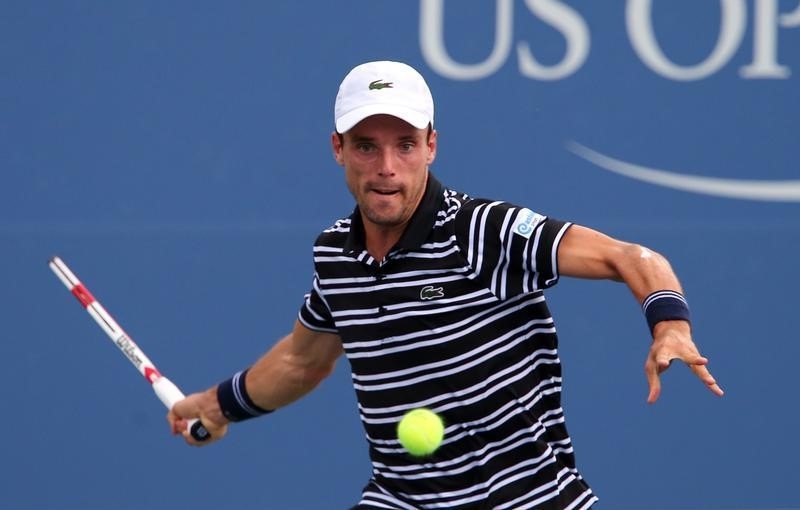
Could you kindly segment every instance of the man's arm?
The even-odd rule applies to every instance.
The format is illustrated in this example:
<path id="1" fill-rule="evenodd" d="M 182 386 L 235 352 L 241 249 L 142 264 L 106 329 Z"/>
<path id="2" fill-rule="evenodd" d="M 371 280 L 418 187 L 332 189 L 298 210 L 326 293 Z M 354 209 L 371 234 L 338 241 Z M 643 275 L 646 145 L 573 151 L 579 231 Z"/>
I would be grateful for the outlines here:
<path id="1" fill-rule="evenodd" d="M 640 245 L 622 242 L 586 227 L 573 225 L 564 235 L 558 250 L 558 270 L 561 275 L 583 278 L 616 280 L 626 283 L 640 304 L 653 292 L 664 290 L 682 291 L 681 286 L 669 263 L 663 256 Z M 723 392 L 706 367 L 708 360 L 700 354 L 692 339 L 690 324 L 682 320 L 668 320 L 657 323 L 653 329 L 653 340 L 645 366 L 649 387 L 648 403 L 656 402 L 661 388 L 659 375 L 668 368 L 672 360 L 679 359 L 685 362 L 691 369 L 716 395 L 721 396 Z"/>
<path id="2" fill-rule="evenodd" d="M 337 335 L 312 331 L 297 321 L 292 332 L 280 340 L 246 372 L 245 387 L 250 399 L 262 409 L 275 410 L 299 399 L 312 390 L 333 371 L 336 361 L 343 352 L 341 341 Z M 207 444 L 224 436 L 229 422 L 221 411 L 217 395 L 217 385 L 203 392 L 193 394 L 176 404 L 167 416 L 174 433 L 182 433 L 187 443 L 198 446 Z M 193 418 L 200 418 L 210 433 L 211 441 L 199 443 L 185 433 L 186 421 Z"/>

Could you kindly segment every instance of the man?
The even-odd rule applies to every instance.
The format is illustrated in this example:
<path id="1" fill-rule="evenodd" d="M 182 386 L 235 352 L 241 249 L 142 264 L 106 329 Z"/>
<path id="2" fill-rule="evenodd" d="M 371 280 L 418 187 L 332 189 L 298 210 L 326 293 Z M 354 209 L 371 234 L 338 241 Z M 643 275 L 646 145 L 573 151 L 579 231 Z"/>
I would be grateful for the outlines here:
<path id="1" fill-rule="evenodd" d="M 225 435 L 228 422 L 254 417 L 289 404 L 312 390 L 330 373 L 343 351 L 348 356 L 374 471 L 356 508 L 535 508 L 544 509 L 589 508 L 597 499 L 578 473 L 560 402 L 561 374 L 555 330 L 542 290 L 555 284 L 561 275 L 624 281 L 642 306 L 654 339 L 645 366 L 652 404 L 660 394 L 659 374 L 675 359 L 682 360 L 717 396 L 722 394 L 691 338 L 688 309 L 678 280 L 663 256 L 637 245 L 621 242 L 587 228 L 551 218 L 508 203 L 477 199 L 444 187 L 428 172 L 437 152 L 433 100 L 424 79 L 412 67 L 396 62 L 371 62 L 355 67 L 342 82 L 335 103 L 335 131 L 331 138 L 334 158 L 344 169 L 346 183 L 357 204 L 354 213 L 321 233 L 314 246 L 315 278 L 292 332 L 247 370 L 218 385 L 178 403 L 167 416 L 175 433 L 185 430 L 188 418 L 200 418 L 215 440 Z M 406 411 L 422 406 L 441 414 L 447 429 L 442 446 L 429 457 L 415 458 L 404 452 L 396 437 L 396 425 Z M 198 445 L 186 432 L 182 432 L 188 443 Z"/>

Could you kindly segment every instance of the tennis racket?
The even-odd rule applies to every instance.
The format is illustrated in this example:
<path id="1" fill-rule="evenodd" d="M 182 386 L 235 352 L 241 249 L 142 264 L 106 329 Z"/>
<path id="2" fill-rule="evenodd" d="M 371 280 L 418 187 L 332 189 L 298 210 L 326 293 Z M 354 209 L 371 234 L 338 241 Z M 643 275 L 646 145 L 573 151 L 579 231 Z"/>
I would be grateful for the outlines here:
<path id="1" fill-rule="evenodd" d="M 172 409 L 175 403 L 186 397 L 176 385 L 160 373 L 153 363 L 140 348 L 96 299 L 85 286 L 59 257 L 53 257 L 48 264 L 50 268 L 81 304 L 112 341 L 145 378 L 161 401 L 168 409 Z M 205 441 L 210 437 L 209 433 L 199 420 L 195 419 L 188 422 L 187 428 L 194 439 L 198 441 Z"/>

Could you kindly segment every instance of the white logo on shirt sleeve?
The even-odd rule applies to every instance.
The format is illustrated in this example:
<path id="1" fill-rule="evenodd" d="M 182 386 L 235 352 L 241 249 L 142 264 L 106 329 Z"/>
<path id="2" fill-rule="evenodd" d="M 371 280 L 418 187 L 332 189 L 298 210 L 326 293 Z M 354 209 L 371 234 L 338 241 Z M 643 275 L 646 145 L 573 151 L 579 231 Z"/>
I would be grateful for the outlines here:
<path id="1" fill-rule="evenodd" d="M 512 227 L 512 231 L 517 234 L 529 239 L 534 230 L 541 222 L 545 220 L 545 217 L 526 208 L 524 208 L 519 211 Z"/>

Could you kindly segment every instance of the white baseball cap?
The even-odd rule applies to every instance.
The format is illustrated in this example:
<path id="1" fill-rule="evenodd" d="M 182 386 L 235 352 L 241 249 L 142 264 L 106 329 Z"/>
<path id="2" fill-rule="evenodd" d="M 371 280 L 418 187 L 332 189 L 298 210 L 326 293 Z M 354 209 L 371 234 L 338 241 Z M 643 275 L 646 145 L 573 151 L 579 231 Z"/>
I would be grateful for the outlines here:
<path id="1" fill-rule="evenodd" d="M 404 63 L 389 61 L 376 61 L 362 64 L 352 69 L 341 83 L 335 102 L 335 124 L 337 133 L 344 133 L 369 116 L 380 114 L 386 114 L 400 118 L 418 129 L 423 129 L 433 123 L 434 108 L 432 95 L 423 77 L 412 67 Z"/>

